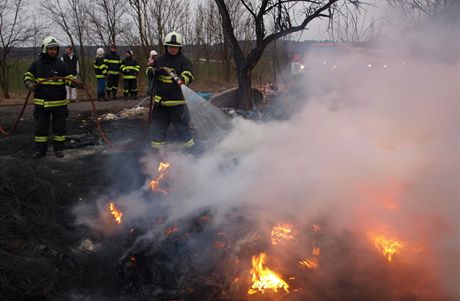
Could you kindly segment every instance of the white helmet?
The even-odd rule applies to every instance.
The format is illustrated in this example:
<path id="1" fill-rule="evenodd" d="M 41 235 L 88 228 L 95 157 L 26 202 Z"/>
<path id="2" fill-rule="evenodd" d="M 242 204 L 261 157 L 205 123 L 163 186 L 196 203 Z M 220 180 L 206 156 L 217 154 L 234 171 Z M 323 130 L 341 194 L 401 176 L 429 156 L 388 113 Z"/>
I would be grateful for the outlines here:
<path id="1" fill-rule="evenodd" d="M 104 51 L 105 52 L 103 48 L 98 48 L 96 51 L 96 55 L 99 56 L 100 56 L 104 55 Z"/>
<path id="2" fill-rule="evenodd" d="M 172 32 L 166 35 L 165 39 L 163 44 L 166 46 L 181 47 L 182 47 L 182 35 L 179 33 L 175 31 Z"/>
<path id="3" fill-rule="evenodd" d="M 58 41 L 55 37 L 51 36 L 47 36 L 43 41 L 41 46 L 42 48 L 42 53 L 47 53 L 47 49 L 53 47 L 58 47 L 58 51 L 60 46 L 60 45 Z"/>
<path id="4" fill-rule="evenodd" d="M 157 56 L 158 54 L 155 50 L 151 50 L 150 53 L 150 57 Z"/>

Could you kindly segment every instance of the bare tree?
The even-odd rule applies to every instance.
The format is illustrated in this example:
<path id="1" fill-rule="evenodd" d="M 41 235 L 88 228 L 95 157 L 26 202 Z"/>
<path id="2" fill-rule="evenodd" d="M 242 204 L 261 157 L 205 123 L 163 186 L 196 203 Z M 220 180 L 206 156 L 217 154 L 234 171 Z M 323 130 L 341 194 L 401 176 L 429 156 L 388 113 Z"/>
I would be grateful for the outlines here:
<path id="1" fill-rule="evenodd" d="M 189 1 L 185 0 L 128 0 L 129 8 L 128 13 L 132 19 L 132 30 L 124 32 L 123 38 L 130 45 L 136 44 L 141 46 L 145 56 L 156 44 L 160 53 L 163 49 L 163 38 L 169 32 L 175 30 L 184 34 L 185 38 L 189 37 L 188 33 L 192 32 L 190 23 L 192 20 L 192 14 L 190 8 Z"/>
<path id="2" fill-rule="evenodd" d="M 25 21 L 25 15 L 26 1 L 20 0 L 15 0 L 11 1 L 7 0 L 0 0 L 0 86 L 2 90 L 2 93 L 5 98 L 10 98 L 9 91 L 9 81 L 8 74 L 10 69 L 14 64 L 11 63 L 12 55 L 12 50 L 16 47 L 21 46 L 33 38 L 38 32 L 39 28 L 36 28 L 32 25 L 28 25 Z"/>
<path id="3" fill-rule="evenodd" d="M 368 40 L 378 33 L 378 22 L 380 21 L 373 18 L 369 19 L 368 12 L 368 8 L 370 5 L 374 6 L 373 2 L 367 2 L 366 5 L 358 5 L 346 1 L 335 7 L 337 12 L 331 20 L 328 30 L 331 36 L 332 40 L 336 41 L 357 43 Z"/>
<path id="4" fill-rule="evenodd" d="M 88 5 L 87 13 L 91 24 L 91 29 L 90 31 L 92 43 L 106 46 L 107 47 L 111 44 L 115 44 L 119 41 L 119 37 L 125 30 L 124 26 L 126 25 L 125 19 L 126 7 L 126 2 L 114 0 L 96 0 Z"/>
<path id="5" fill-rule="evenodd" d="M 163 51 L 163 37 L 169 32 L 175 30 L 183 33 L 189 30 L 187 26 L 191 18 L 190 5 L 188 0 L 152 0 L 149 4 L 149 10 L 152 20 L 153 20 L 151 29 L 153 29 L 150 33 L 152 38 L 157 40 L 155 44 L 159 46 L 159 50 Z M 187 34 L 183 38 L 188 39 Z"/>
<path id="6" fill-rule="evenodd" d="M 298 0 L 262 0 L 260 1 L 240 0 L 240 4 L 245 8 L 247 13 L 251 16 L 253 29 L 255 34 L 255 45 L 250 49 L 248 53 L 244 52 L 236 36 L 231 17 L 230 16 L 227 1 L 223 0 L 215 0 L 222 18 L 223 31 L 232 53 L 236 65 L 239 85 L 238 93 L 239 97 L 239 107 L 246 109 L 250 109 L 254 107 L 252 99 L 251 78 L 251 73 L 253 69 L 262 56 L 263 52 L 270 43 L 280 38 L 296 32 L 304 30 L 311 21 L 318 18 L 331 18 L 333 14 L 333 6 L 340 0 L 324 0 L 320 1 Z M 274 14 L 276 20 L 271 28 L 268 23 Z"/>
<path id="7" fill-rule="evenodd" d="M 78 44 L 78 53 L 80 61 L 81 72 L 80 73 L 82 80 L 85 81 L 86 71 L 86 66 L 85 62 L 86 58 L 85 47 L 85 41 L 87 41 L 87 35 L 88 31 L 87 27 L 88 23 L 88 18 L 86 13 L 88 8 L 87 2 L 84 0 L 68 0 L 64 1 L 54 0 L 42 0 L 40 4 L 42 12 L 54 23 L 60 27 L 67 36 L 74 50 Z"/>
<path id="8" fill-rule="evenodd" d="M 137 44 L 141 45 L 144 56 L 147 56 L 150 51 L 153 47 L 153 41 L 150 37 L 151 26 L 153 25 L 152 18 L 150 18 L 148 9 L 149 1 L 147 0 L 129 0 L 129 5 L 131 9 L 130 14 L 133 20 L 134 27 L 137 31 L 134 33 L 129 33 L 126 38 L 129 44 L 133 45 Z"/>
<path id="9" fill-rule="evenodd" d="M 444 15 L 447 13 L 451 13 L 454 11 L 458 16 L 458 12 L 460 5 L 458 0 L 387 0 L 387 3 L 391 6 L 401 8 L 404 12 L 409 13 L 410 10 L 416 10 L 420 12 L 425 15 L 432 17 L 436 17 Z"/>

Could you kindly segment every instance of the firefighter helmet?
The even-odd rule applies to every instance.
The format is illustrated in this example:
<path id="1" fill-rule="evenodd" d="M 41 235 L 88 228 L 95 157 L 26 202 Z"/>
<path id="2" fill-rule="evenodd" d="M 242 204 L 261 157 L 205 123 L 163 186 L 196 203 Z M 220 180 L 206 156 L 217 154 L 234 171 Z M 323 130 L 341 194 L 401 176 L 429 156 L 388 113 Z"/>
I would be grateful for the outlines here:
<path id="1" fill-rule="evenodd" d="M 157 56 L 158 54 L 155 50 L 151 50 L 150 53 L 150 57 Z"/>
<path id="2" fill-rule="evenodd" d="M 42 53 L 47 53 L 47 49 L 53 47 L 57 47 L 59 50 L 60 45 L 58 41 L 55 37 L 51 36 L 49 36 L 45 38 L 42 43 Z"/>
<path id="3" fill-rule="evenodd" d="M 96 51 L 96 55 L 99 56 L 103 56 L 105 52 L 103 48 L 98 48 Z"/>
<path id="4" fill-rule="evenodd" d="M 181 47 L 182 47 L 182 35 L 179 33 L 174 31 L 166 35 L 165 39 L 163 44 L 166 46 Z"/>

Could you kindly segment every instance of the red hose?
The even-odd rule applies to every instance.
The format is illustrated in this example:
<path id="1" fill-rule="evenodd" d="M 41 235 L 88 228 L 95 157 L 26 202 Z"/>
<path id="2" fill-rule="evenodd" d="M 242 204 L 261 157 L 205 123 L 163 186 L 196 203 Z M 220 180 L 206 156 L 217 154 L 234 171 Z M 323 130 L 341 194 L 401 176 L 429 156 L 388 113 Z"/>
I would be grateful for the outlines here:
<path id="1" fill-rule="evenodd" d="M 150 96 L 149 111 L 148 119 L 147 124 L 143 132 L 139 138 L 132 142 L 125 145 L 118 145 L 112 142 L 107 136 L 101 125 L 94 100 L 91 94 L 87 88 L 83 84 L 82 89 L 87 95 L 91 103 L 93 113 L 95 117 L 97 129 L 99 134 L 104 142 L 111 147 L 120 150 L 128 150 L 133 149 L 140 145 L 144 140 L 147 135 L 152 122 L 153 102 L 153 95 Z M 15 130 L 24 112 L 29 100 L 32 91 L 29 91 L 21 111 L 11 130 L 7 131 L 3 129 L 0 124 L 0 131 L 3 135 L 8 136 L 12 134 Z M 39 85 L 43 82 L 55 80 L 69 80 L 73 82 L 77 82 L 76 80 L 64 77 L 51 77 L 40 81 L 36 83 Z"/>
<path id="2" fill-rule="evenodd" d="M 26 108 L 32 91 L 29 91 L 26 98 L 19 115 L 18 116 L 12 127 L 9 131 L 4 129 L 0 123 L 0 133 L 6 136 L 8 136 L 12 134 L 15 131 L 18 124 L 24 113 Z"/>

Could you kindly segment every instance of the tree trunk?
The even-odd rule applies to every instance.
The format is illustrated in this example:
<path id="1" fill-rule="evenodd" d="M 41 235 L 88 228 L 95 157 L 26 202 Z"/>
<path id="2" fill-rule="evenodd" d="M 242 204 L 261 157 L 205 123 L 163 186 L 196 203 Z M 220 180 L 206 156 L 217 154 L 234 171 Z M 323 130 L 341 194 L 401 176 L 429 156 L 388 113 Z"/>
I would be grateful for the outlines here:
<path id="1" fill-rule="evenodd" d="M 5 99 L 9 99 L 10 98 L 9 91 L 8 70 L 8 66 L 5 63 L 5 61 L 4 60 L 0 66 L 0 85 L 3 95 L 3 96 Z"/>
<path id="2" fill-rule="evenodd" d="M 237 70 L 239 86 L 238 89 L 238 97 L 239 109 L 250 110 L 254 109 L 254 104 L 252 98 L 251 75 L 251 70 L 250 68 L 238 66 L 238 70 Z"/>
<path id="3" fill-rule="evenodd" d="M 80 44 L 79 51 L 80 49 L 79 57 L 80 77 L 81 81 L 85 82 L 87 73 L 86 70 L 86 55 L 82 40 L 80 40 Z"/>
<path id="4" fill-rule="evenodd" d="M 229 83 L 231 78 L 231 60 L 230 55 L 227 44 L 224 40 L 223 45 L 223 60 L 224 72 L 224 76 L 226 83 Z"/>

